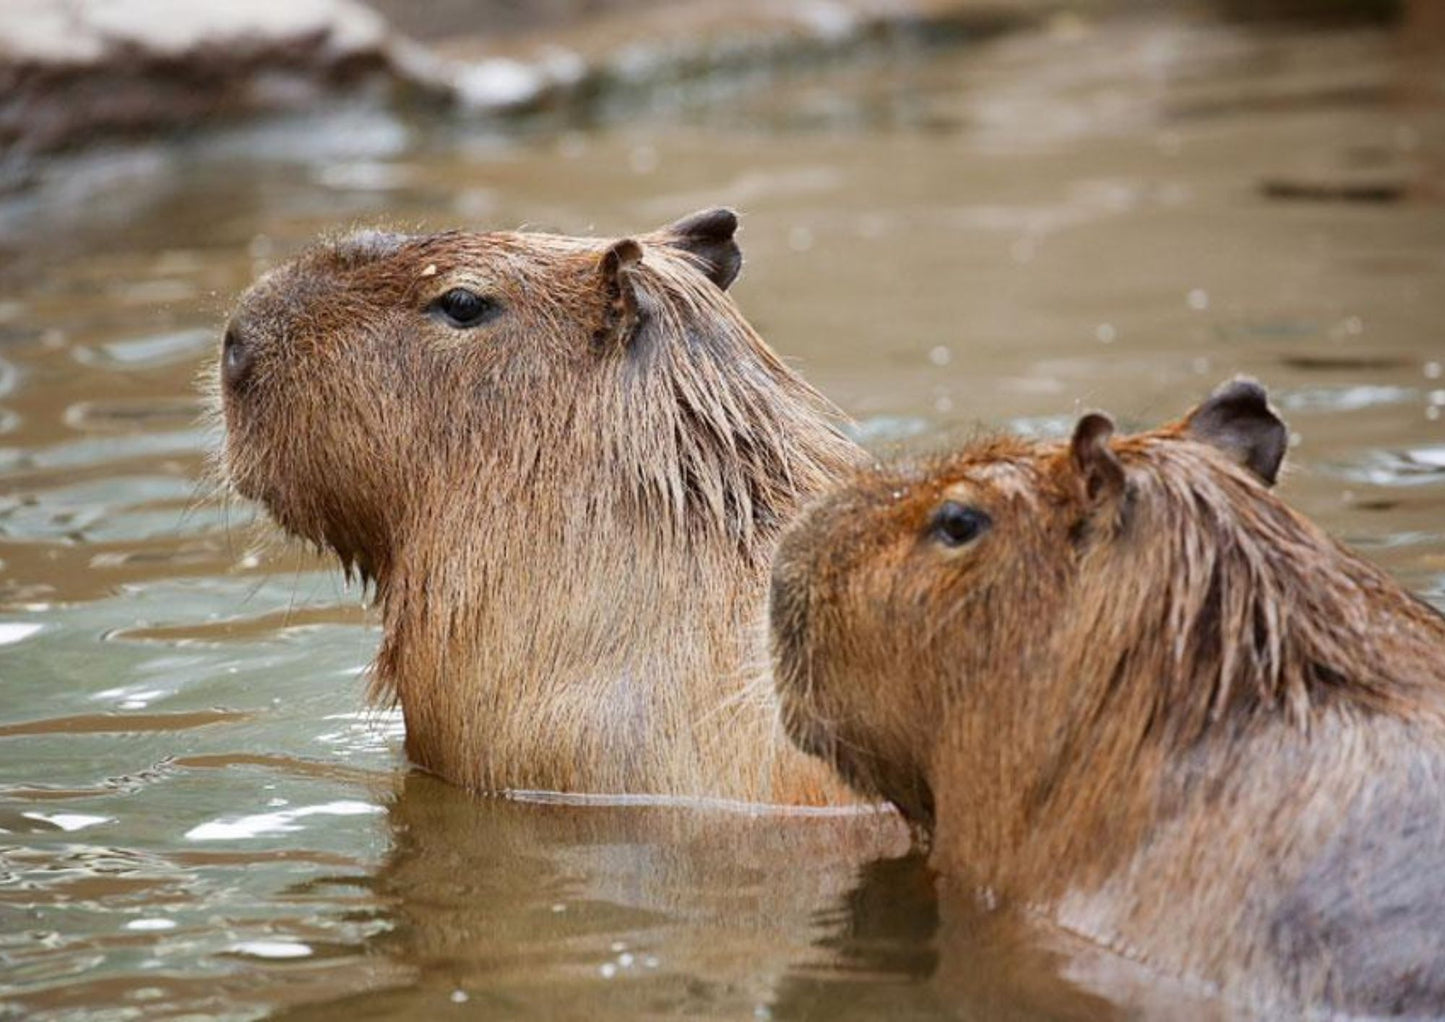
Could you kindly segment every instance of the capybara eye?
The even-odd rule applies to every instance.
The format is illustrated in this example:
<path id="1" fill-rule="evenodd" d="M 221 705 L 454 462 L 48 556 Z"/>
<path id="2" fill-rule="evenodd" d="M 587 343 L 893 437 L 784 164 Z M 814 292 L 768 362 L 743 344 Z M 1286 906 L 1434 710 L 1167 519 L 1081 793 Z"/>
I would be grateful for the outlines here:
<path id="1" fill-rule="evenodd" d="M 464 328 L 474 326 L 483 321 L 494 308 L 494 304 L 472 291 L 464 288 L 453 288 L 445 293 L 434 302 L 432 308 L 452 327 Z"/>
<path id="2" fill-rule="evenodd" d="M 953 501 L 946 501 L 934 512 L 931 522 L 931 532 L 943 545 L 956 548 L 964 546 L 977 538 L 991 526 L 992 520 L 987 513 L 977 508 L 960 504 Z"/>

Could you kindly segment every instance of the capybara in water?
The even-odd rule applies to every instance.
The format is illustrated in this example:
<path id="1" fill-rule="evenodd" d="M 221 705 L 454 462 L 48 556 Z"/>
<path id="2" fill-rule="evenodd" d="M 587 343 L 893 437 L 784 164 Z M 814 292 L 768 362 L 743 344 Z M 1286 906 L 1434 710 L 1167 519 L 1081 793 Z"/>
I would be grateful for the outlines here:
<path id="1" fill-rule="evenodd" d="M 1162 971 L 1247 1003 L 1323 1004 L 1331 1010 L 1445 1012 L 1445 618 L 1280 501 L 1271 491 L 1287 435 L 1257 383 L 1234 381 L 1176 425 L 1118 438 L 1107 416 L 1085 415 L 1067 443 L 994 438 L 920 467 L 868 470 L 806 511 L 781 541 L 770 595 L 773 650 L 786 727 L 800 746 L 835 764 L 859 791 L 888 797 L 932 837 L 932 860 L 953 888 L 980 888 Z"/>
<path id="2" fill-rule="evenodd" d="M 328 549 L 374 587 L 386 632 L 374 667 L 375 693 L 400 701 L 413 761 L 474 791 L 544 789 L 610 793 L 657 793 L 785 803 L 814 803 L 853 798 L 824 766 L 796 751 L 781 734 L 767 663 L 764 613 L 768 567 L 780 530 L 804 501 L 858 459 L 858 449 L 836 429 L 835 410 L 778 359 L 724 293 L 742 266 L 733 212 L 713 209 L 644 236 L 608 241 L 529 233 L 357 234 L 316 248 L 262 277 L 242 296 L 226 331 L 218 374 L 225 429 L 223 472 L 237 492 L 262 503 L 286 531 Z"/>

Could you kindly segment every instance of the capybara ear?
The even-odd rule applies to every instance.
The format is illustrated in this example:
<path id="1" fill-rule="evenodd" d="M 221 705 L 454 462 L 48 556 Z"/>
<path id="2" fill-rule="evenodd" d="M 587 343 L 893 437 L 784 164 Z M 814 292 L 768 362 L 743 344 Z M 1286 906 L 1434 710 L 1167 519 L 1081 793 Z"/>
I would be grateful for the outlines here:
<path id="1" fill-rule="evenodd" d="M 658 232 L 659 241 L 687 253 L 693 257 L 704 274 L 721 289 L 727 289 L 740 273 L 743 261 L 741 251 L 733 237 L 738 227 L 738 218 L 731 209 L 717 208 L 698 212 L 681 219 Z"/>
<path id="2" fill-rule="evenodd" d="M 1288 442 L 1288 430 L 1283 421 L 1269 408 L 1267 392 L 1257 381 L 1241 378 L 1220 386 L 1209 398 L 1185 418 L 1182 431 L 1185 436 L 1214 446 L 1251 471 L 1268 486 L 1275 484 Z"/>
<path id="3" fill-rule="evenodd" d="M 605 304 L 602 314 L 602 322 L 594 338 L 599 347 L 626 344 L 638 323 L 638 306 L 635 283 L 632 278 L 633 269 L 642 257 L 642 248 L 634 239 L 622 239 L 612 244 L 603 254 L 597 266 L 601 289 Z"/>
<path id="4" fill-rule="evenodd" d="M 1078 475 L 1085 499 L 1093 505 L 1123 494 L 1125 485 L 1124 469 L 1108 443 L 1114 431 L 1114 423 L 1107 415 L 1091 413 L 1082 417 L 1077 424 L 1071 442 L 1071 461 Z"/>

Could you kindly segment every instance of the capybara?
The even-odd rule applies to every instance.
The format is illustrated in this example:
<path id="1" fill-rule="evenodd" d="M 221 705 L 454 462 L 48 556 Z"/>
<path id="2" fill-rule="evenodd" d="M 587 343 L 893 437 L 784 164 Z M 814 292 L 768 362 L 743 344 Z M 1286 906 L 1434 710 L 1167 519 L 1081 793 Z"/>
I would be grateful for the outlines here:
<path id="1" fill-rule="evenodd" d="M 853 798 L 824 766 L 795 750 L 781 733 L 768 669 L 764 612 L 768 569 L 780 530 L 802 503 L 859 458 L 830 405 L 779 360 L 724 293 L 742 266 L 733 212 L 712 209 L 643 236 L 608 241 L 532 233 L 357 234 L 316 248 L 260 278 L 241 298 L 225 333 L 218 377 L 225 426 L 222 472 L 237 492 L 262 503 L 285 531 L 332 551 L 375 589 L 385 634 L 374 668 L 374 693 L 400 702 L 413 761 L 469 789 L 644 793 L 806 804 Z"/>
<path id="2" fill-rule="evenodd" d="M 1105 415 L 1084 415 L 1067 443 L 993 438 L 923 466 L 870 469 L 805 511 L 780 544 L 771 591 L 772 644 L 786 727 L 800 746 L 833 763 L 858 791 L 887 797 L 932 838 L 932 860 L 952 889 L 979 888 L 1161 971 L 1247 1004 L 1325 1005 L 1326 1010 L 1442 1013 L 1445 998 L 1445 618 L 1330 537 L 1271 493 L 1288 435 L 1255 382 L 1229 383 L 1176 425 L 1119 438 Z"/>

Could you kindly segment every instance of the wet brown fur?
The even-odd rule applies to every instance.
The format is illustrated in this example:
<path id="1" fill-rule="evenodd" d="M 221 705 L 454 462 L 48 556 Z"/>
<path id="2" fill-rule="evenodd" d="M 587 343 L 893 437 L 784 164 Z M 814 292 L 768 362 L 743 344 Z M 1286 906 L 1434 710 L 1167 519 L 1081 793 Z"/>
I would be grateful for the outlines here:
<path id="1" fill-rule="evenodd" d="M 1445 619 L 1279 500 L 1226 450 L 1191 436 L 1188 420 L 1151 433 L 1115 439 L 1082 425 L 1072 444 L 997 437 L 922 467 L 869 470 L 803 514 L 781 545 L 771 598 L 776 670 L 789 731 L 802 746 L 834 763 L 860 791 L 889 797 L 933 837 L 933 862 L 957 888 L 981 887 L 1140 961 L 1264 1011 L 1303 1002 L 1330 1010 L 1441 1013 L 1445 1006 Z M 929 523 L 944 499 L 987 511 L 994 525 L 960 550 L 944 546 Z"/>
<path id="2" fill-rule="evenodd" d="M 374 584 L 386 632 L 373 673 L 376 698 L 401 702 L 411 758 L 445 778 L 475 790 L 529 789 L 698 795 L 753 801 L 815 803 L 852 798 L 823 767 L 782 740 L 766 660 L 762 618 L 767 568 L 779 532 L 803 501 L 857 460 L 858 450 L 836 430 L 835 410 L 780 362 L 708 274 L 728 284 L 740 260 L 731 241 L 731 214 L 715 212 L 694 239 L 670 228 L 622 243 L 530 233 L 361 234 L 320 246 L 259 280 L 240 301 L 232 323 L 251 360 L 243 376 L 224 387 L 224 472 L 239 493 L 263 503 L 284 530 L 335 551 L 346 566 Z M 436 297 L 463 286 L 491 300 L 500 312 L 481 326 L 455 330 L 429 312 Z"/>

